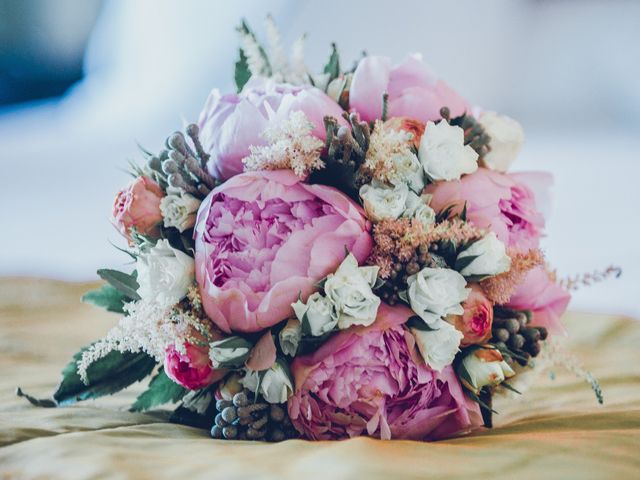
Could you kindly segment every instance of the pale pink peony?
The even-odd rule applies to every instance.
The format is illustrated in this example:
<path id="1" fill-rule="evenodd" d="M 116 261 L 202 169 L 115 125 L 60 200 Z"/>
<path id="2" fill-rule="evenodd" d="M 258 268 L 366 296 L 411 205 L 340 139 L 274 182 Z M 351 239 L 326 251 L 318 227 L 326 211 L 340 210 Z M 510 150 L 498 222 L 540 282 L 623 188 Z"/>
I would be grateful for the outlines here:
<path id="1" fill-rule="evenodd" d="M 486 342 L 491 336 L 491 331 L 493 319 L 493 304 L 476 284 L 472 284 L 470 293 L 467 299 L 462 305 L 464 309 L 463 315 L 450 315 L 446 319 L 455 326 L 464 336 L 461 342 L 462 347 L 468 346 L 474 344 L 481 344 Z"/>
<path id="2" fill-rule="evenodd" d="M 196 251 L 195 255 L 196 275 L 205 311 L 217 326 L 224 331 L 253 332 L 269 327 L 293 315 L 291 304 L 301 295 L 304 301 L 314 290 L 314 285 L 328 274 L 334 272 L 344 258 L 346 248 L 362 263 L 367 257 L 372 247 L 372 241 L 368 231 L 370 227 L 360 207 L 339 191 L 331 187 L 303 183 L 291 170 L 249 172 L 238 175 L 212 191 L 200 207 L 195 228 Z"/>
<path id="3" fill-rule="evenodd" d="M 350 329 L 340 332 L 331 338 L 318 350 L 309 356 L 296 358 L 292 365 L 296 389 L 288 404 L 289 414 L 298 431 L 306 438 L 316 440 L 330 440 L 366 435 L 389 439 L 435 440 L 466 432 L 482 424 L 478 406 L 466 397 L 452 367 L 448 365 L 441 373 L 430 370 L 416 351 L 414 337 L 401 326 L 413 313 L 405 307 L 390 307 L 384 304 L 380 307 L 378 319 L 371 327 Z"/>
<path id="4" fill-rule="evenodd" d="M 210 385 L 224 376 L 224 371 L 213 370 L 207 348 L 187 343 L 185 346 L 185 353 L 179 352 L 175 347 L 171 346 L 167 351 L 165 355 L 164 366 L 164 370 L 168 377 L 180 385 L 191 390 L 197 390 Z"/>
<path id="5" fill-rule="evenodd" d="M 551 333 L 560 334 L 567 334 L 561 322 L 560 318 L 566 310 L 571 299 L 571 295 L 553 280 L 545 268 L 541 266 L 529 271 L 513 296 L 509 299 L 508 307 L 521 310 L 531 310 L 533 314 L 532 325 L 546 327 Z"/>
<path id="6" fill-rule="evenodd" d="M 199 117 L 200 137 L 204 150 L 211 155 L 207 168 L 214 177 L 225 180 L 243 171 L 242 159 L 250 154 L 249 147 L 267 144 L 262 135 L 269 124 L 287 118 L 291 112 L 302 111 L 314 126 L 313 135 L 322 140 L 326 139 L 326 132 L 323 121 L 325 115 L 336 117 L 342 123 L 342 108 L 321 90 L 308 86 L 296 86 L 258 79 L 252 79 L 244 88 L 240 94 L 221 95 L 218 90 L 212 90 Z"/>
<path id="7" fill-rule="evenodd" d="M 449 108 L 452 116 L 462 115 L 468 108 L 466 101 L 443 81 L 436 77 L 422 60 L 421 54 L 409 55 L 400 65 L 392 67 L 389 57 L 367 56 L 362 59 L 355 70 L 349 93 L 349 106 L 359 113 L 363 120 L 372 121 L 382 117 L 383 93 L 388 92 L 388 117 L 407 117 L 424 122 L 441 119 L 440 109 L 445 106 Z"/>
<path id="8" fill-rule="evenodd" d="M 545 222 L 538 205 L 545 200 L 537 198 L 528 183 L 549 186 L 552 182 L 551 175 L 543 172 L 512 174 L 504 174 L 480 167 L 475 173 L 462 177 L 461 181 L 437 182 L 428 186 L 425 191 L 433 196 L 430 205 L 438 212 L 452 205 L 456 208 L 452 211 L 460 213 L 466 201 L 468 220 L 479 228 L 488 229 L 496 233 L 497 237 L 509 247 L 524 251 L 537 247 L 542 234 Z"/>
<path id="9" fill-rule="evenodd" d="M 160 202 L 164 194 L 161 188 L 156 182 L 145 176 L 140 176 L 117 194 L 114 204 L 112 215 L 112 222 L 124 237 L 131 240 L 131 229 L 135 227 L 138 233 L 153 237 L 159 236 L 160 232 L 159 226 L 162 221 L 162 214 L 160 208 Z"/>

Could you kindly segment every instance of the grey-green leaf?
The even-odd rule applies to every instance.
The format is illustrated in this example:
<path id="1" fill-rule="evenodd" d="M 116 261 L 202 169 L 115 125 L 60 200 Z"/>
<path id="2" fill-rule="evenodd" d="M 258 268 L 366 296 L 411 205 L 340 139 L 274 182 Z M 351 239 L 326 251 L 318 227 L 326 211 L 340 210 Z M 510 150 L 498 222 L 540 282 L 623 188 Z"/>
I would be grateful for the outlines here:
<path id="1" fill-rule="evenodd" d="M 175 403 L 182 399 L 187 393 L 186 389 L 172 381 L 166 374 L 162 368 L 152 379 L 146 391 L 139 395 L 133 405 L 131 406 L 130 411 L 144 411 L 168 403 Z"/>
<path id="2" fill-rule="evenodd" d="M 251 77 L 251 73 L 249 68 L 248 61 L 247 57 L 241 48 L 239 51 L 239 60 L 235 64 L 234 79 L 236 86 L 238 92 L 240 92 Z"/>
<path id="3" fill-rule="evenodd" d="M 88 292 L 81 298 L 82 302 L 89 303 L 107 310 L 108 311 L 118 313 L 124 313 L 123 306 L 129 299 L 125 295 L 110 284 L 106 284 L 99 288 Z"/>
<path id="4" fill-rule="evenodd" d="M 116 289 L 122 293 L 128 298 L 132 300 L 139 300 L 140 298 L 137 292 L 139 285 L 134 274 L 128 274 L 119 271 L 108 269 L 101 269 L 96 272 L 99 276 L 110 284 Z"/>
<path id="5" fill-rule="evenodd" d="M 328 61 L 324 68 L 323 72 L 329 75 L 329 82 L 337 78 L 340 74 L 340 67 L 339 56 L 335 42 L 331 44 L 331 53 Z"/>

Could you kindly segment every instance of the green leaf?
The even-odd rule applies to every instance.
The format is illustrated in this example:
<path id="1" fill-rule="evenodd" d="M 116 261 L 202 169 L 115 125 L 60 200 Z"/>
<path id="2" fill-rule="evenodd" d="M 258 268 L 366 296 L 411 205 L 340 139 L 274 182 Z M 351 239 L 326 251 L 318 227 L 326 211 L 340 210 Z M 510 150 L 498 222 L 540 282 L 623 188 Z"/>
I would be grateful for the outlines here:
<path id="1" fill-rule="evenodd" d="M 234 79 L 236 86 L 238 92 L 240 92 L 251 77 L 251 73 L 249 69 L 247 57 L 242 49 L 239 49 L 239 60 L 235 64 Z"/>
<path id="2" fill-rule="evenodd" d="M 332 42 L 331 47 L 331 53 L 328 61 L 323 70 L 324 73 L 329 75 L 329 83 L 340 75 L 340 67 L 339 56 L 336 44 Z"/>
<path id="3" fill-rule="evenodd" d="M 521 395 L 522 393 L 508 383 L 507 382 L 503 382 L 499 385 L 517 394 L 519 394 Z"/>
<path id="4" fill-rule="evenodd" d="M 463 209 L 460 215 L 460 219 L 465 222 L 467 221 L 467 203 L 465 200 Z"/>
<path id="5" fill-rule="evenodd" d="M 151 381 L 146 391 L 139 395 L 129 410 L 135 412 L 148 410 L 154 407 L 169 403 L 174 403 L 181 400 L 187 392 L 185 388 L 172 381 L 161 368 Z"/>
<path id="6" fill-rule="evenodd" d="M 141 298 L 136 291 L 139 287 L 135 274 L 128 274 L 119 271 L 108 269 L 101 269 L 96 272 L 99 276 L 110 284 L 116 289 L 125 295 L 129 300 L 138 300 Z"/>
<path id="7" fill-rule="evenodd" d="M 421 317 L 417 316 L 411 316 L 406 323 L 408 328 L 412 328 L 421 331 L 436 331 L 439 329 L 433 328 L 426 323 Z"/>
<path id="8" fill-rule="evenodd" d="M 480 255 L 469 255 L 461 258 L 458 256 L 455 263 L 455 267 L 454 267 L 456 271 L 460 272 L 470 265 L 473 261 L 477 259 Z"/>
<path id="9" fill-rule="evenodd" d="M 80 352 L 76 353 L 73 358 L 65 367 L 62 372 L 62 379 L 53 396 L 57 405 L 66 405 L 93 398 L 97 398 L 115 393 L 144 378 L 151 373 L 156 364 L 155 360 L 144 352 L 137 353 L 113 351 L 91 364 L 87 369 L 88 385 L 84 384 L 77 371 L 77 365 L 83 353 L 88 348 L 83 348 Z"/>
<path id="10" fill-rule="evenodd" d="M 130 299 L 110 284 L 106 284 L 99 288 L 88 292 L 81 297 L 81 301 L 85 303 L 89 303 L 107 310 L 107 311 L 124 314 L 123 305 Z"/>

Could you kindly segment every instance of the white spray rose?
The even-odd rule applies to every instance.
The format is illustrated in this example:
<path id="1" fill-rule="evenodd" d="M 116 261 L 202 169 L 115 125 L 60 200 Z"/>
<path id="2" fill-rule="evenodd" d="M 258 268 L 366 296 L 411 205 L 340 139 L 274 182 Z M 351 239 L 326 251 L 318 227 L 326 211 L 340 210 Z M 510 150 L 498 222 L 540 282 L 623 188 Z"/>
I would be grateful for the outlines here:
<path id="1" fill-rule="evenodd" d="M 408 287 L 407 295 L 412 310 L 426 322 L 430 327 L 434 328 L 442 318 L 449 314 L 462 315 L 464 310 L 461 304 L 466 300 L 471 290 L 466 288 L 466 281 L 463 276 L 454 270 L 443 268 L 426 268 L 408 278 Z"/>
<path id="2" fill-rule="evenodd" d="M 405 211 L 403 213 L 403 217 L 418 219 L 425 227 L 427 227 L 435 223 L 436 219 L 436 212 L 428 205 L 427 198 L 430 196 L 419 196 L 412 192 L 409 192 L 407 199 Z"/>
<path id="3" fill-rule="evenodd" d="M 289 374 L 277 360 L 271 368 L 264 372 L 257 372 L 248 370 L 245 376 L 241 381 L 245 388 L 253 392 L 257 391 L 259 380 L 259 375 L 263 375 L 260 385 L 260 393 L 268 403 L 276 404 L 286 402 L 288 398 L 293 392 L 293 385 Z"/>
<path id="4" fill-rule="evenodd" d="M 297 318 L 290 318 L 284 328 L 279 332 L 279 343 L 284 354 L 294 357 L 296 353 L 302 336 L 301 323 Z"/>
<path id="5" fill-rule="evenodd" d="M 394 154 L 390 160 L 392 165 L 391 170 L 395 172 L 395 175 L 389 180 L 395 185 L 403 183 L 407 184 L 410 189 L 414 192 L 421 192 L 425 185 L 424 171 L 418 157 L 413 153 L 409 153 L 405 154 Z"/>
<path id="6" fill-rule="evenodd" d="M 372 288 L 375 284 L 379 267 L 359 267 L 356 258 L 350 253 L 335 273 L 328 275 L 324 288 L 327 297 L 333 304 L 338 316 L 338 325 L 339 329 L 345 329 L 353 325 L 360 325 L 367 326 L 373 323 L 377 315 L 378 308 L 381 302 L 379 298 L 373 293 Z"/>
<path id="7" fill-rule="evenodd" d="M 432 121 L 427 122 L 426 128 L 421 140 L 418 155 L 426 174 L 433 180 L 458 180 L 464 174 L 470 174 L 476 171 L 478 167 L 477 162 L 478 154 L 468 145 L 464 145 L 464 132 L 460 127 L 451 125 L 444 120 L 436 124 Z"/>
<path id="8" fill-rule="evenodd" d="M 161 239 L 148 252 L 140 254 L 137 259 L 136 268 L 138 275 L 137 279 L 139 286 L 137 292 L 143 300 L 156 301 L 164 305 L 172 305 L 184 298 L 194 281 L 195 267 L 193 258 L 181 251 L 173 248 L 166 239 Z"/>
<path id="9" fill-rule="evenodd" d="M 515 159 L 520 151 L 524 142 L 524 132 L 522 126 L 515 120 L 507 116 L 496 114 L 498 113 L 488 111 L 482 113 L 479 118 L 479 122 L 490 137 L 490 152 L 484 156 L 483 161 L 487 168 L 501 172 L 506 172 Z"/>
<path id="10" fill-rule="evenodd" d="M 170 193 L 161 199 L 160 204 L 160 208 L 163 218 L 164 227 L 175 227 L 181 232 L 193 227 L 195 224 L 197 214 L 201 201 L 188 193 L 180 192 L 178 193 Z"/>
<path id="11" fill-rule="evenodd" d="M 458 255 L 456 263 L 467 263 L 469 258 L 476 257 L 467 265 L 462 268 L 460 272 L 463 276 L 480 275 L 480 276 L 495 275 L 508 271 L 511 265 L 511 258 L 507 255 L 504 243 L 499 240 L 494 232 L 490 232 L 481 239 L 477 241 Z"/>
<path id="12" fill-rule="evenodd" d="M 433 330 L 423 330 L 416 328 L 410 328 L 411 332 L 415 338 L 419 350 L 426 364 L 434 370 L 440 371 L 445 367 L 452 364 L 455 357 L 459 350 L 459 345 L 464 335 L 452 325 L 444 320 L 441 320 L 434 325 Z"/>
<path id="13" fill-rule="evenodd" d="M 251 343 L 240 337 L 234 336 L 217 341 L 211 342 L 210 345 L 209 355 L 214 369 L 233 367 L 236 368 L 242 366 L 248 357 L 252 347 Z"/>
<path id="14" fill-rule="evenodd" d="M 301 322 L 305 322 L 305 317 L 308 324 L 310 332 L 312 336 L 320 336 L 334 329 L 338 322 L 338 318 L 333 303 L 327 298 L 317 292 L 310 295 L 307 300 L 306 304 L 299 300 L 292 305 L 297 318 Z"/>
<path id="15" fill-rule="evenodd" d="M 395 186 L 389 186 L 375 181 L 370 184 L 366 184 L 361 187 L 359 193 L 364 205 L 367 216 L 371 221 L 376 222 L 385 219 L 397 219 L 404 212 L 407 197 L 409 192 L 408 186 L 402 182 Z"/>
<path id="16" fill-rule="evenodd" d="M 464 385 L 478 395 L 484 386 L 494 386 L 515 375 L 514 371 L 504 360 L 502 355 L 497 349 L 486 346 L 481 348 L 476 349 L 464 357 L 458 369 L 458 375 Z"/>

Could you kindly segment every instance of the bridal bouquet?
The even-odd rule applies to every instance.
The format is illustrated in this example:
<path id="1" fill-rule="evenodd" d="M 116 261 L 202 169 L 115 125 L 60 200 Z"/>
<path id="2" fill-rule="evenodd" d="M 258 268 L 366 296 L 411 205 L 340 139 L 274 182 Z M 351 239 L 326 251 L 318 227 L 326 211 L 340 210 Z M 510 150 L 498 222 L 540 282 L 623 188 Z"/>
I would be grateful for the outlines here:
<path id="1" fill-rule="evenodd" d="M 492 396 L 517 387 L 512 382 L 529 372 L 551 336 L 564 333 L 559 319 L 571 298 L 546 262 L 538 243 L 544 234 L 543 206 L 551 180 L 547 173 L 509 173 L 523 141 L 523 129 L 514 119 L 473 106 L 428 69 L 417 54 L 394 66 L 386 57 L 364 56 L 351 69 L 342 67 L 335 45 L 321 74 L 311 74 L 303 64 L 301 41 L 294 44 L 292 57 L 286 56 L 271 20 L 267 22 L 268 45 L 262 46 L 245 23 L 239 30 L 242 46 L 235 71 L 238 93 L 211 92 L 197 122 L 169 136 L 159 153 L 145 152 L 145 164 L 133 167 L 133 181 L 116 196 L 111 219 L 128 244 L 123 250 L 135 266 L 132 271 L 98 270 L 106 284 L 83 299 L 123 316 L 106 336 L 75 354 L 51 400 L 28 399 L 42 406 L 59 406 L 114 393 L 151 375 L 149 385 L 130 408 L 136 412 L 167 404 L 175 405 L 169 420 L 210 429 L 214 438 L 282 440 L 293 437 L 321 440 L 367 435 L 387 439 L 435 440 L 491 426 Z"/>

